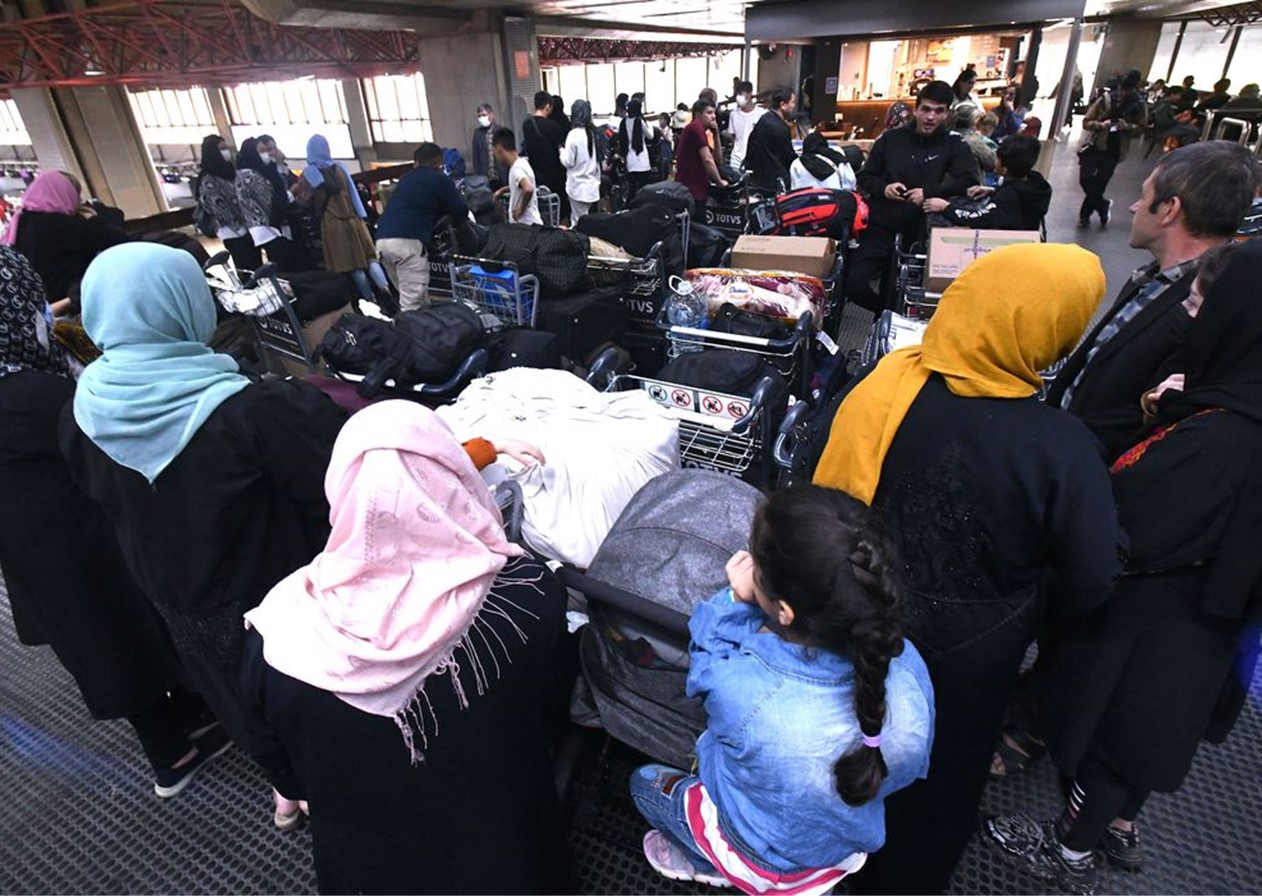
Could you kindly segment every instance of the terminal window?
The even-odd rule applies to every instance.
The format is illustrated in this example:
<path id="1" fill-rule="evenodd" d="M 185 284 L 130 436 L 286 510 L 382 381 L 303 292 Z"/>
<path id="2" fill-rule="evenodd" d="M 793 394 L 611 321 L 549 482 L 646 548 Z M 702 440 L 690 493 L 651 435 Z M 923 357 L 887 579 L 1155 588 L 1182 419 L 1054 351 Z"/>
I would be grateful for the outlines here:
<path id="1" fill-rule="evenodd" d="M 134 113 L 148 144 L 198 144 L 206 133 L 215 131 L 215 123 L 206 88 L 196 87 L 188 89 L 157 89 L 129 91 L 129 97 Z"/>
<path id="2" fill-rule="evenodd" d="M 303 78 L 291 81 L 248 83 L 225 89 L 224 94 L 232 126 L 269 127 L 277 125 L 345 125 L 348 121 L 345 101 L 339 80 Z"/>
<path id="3" fill-rule="evenodd" d="M 423 74 L 417 73 L 408 75 L 374 77 L 363 81 L 364 96 L 373 140 L 380 143 L 416 143 L 432 140 L 432 130 Z"/>

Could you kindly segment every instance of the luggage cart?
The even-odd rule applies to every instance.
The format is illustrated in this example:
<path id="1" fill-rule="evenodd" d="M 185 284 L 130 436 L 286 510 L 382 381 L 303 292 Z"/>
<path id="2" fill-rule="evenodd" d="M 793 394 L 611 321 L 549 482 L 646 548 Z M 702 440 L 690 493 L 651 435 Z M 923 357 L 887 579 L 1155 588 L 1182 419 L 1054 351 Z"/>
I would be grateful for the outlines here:
<path id="1" fill-rule="evenodd" d="M 656 403 L 671 412 L 679 421 L 679 451 L 681 466 L 710 470 L 746 479 L 757 484 L 770 482 L 773 470 L 770 452 L 773 446 L 770 405 L 778 388 L 771 377 L 763 377 L 749 396 L 736 396 L 646 377 L 625 374 L 612 377 L 605 392 L 642 390 Z"/>
<path id="2" fill-rule="evenodd" d="M 703 223 L 718 230 L 734 242 L 736 238 L 747 232 L 751 203 L 750 187 L 747 174 L 738 181 L 724 188 L 711 186 L 710 198 L 698 212 L 702 215 Z"/>
<path id="3" fill-rule="evenodd" d="M 896 312 L 910 318 L 928 320 L 936 309 L 941 294 L 929 292 L 925 289 L 924 284 L 927 262 L 927 248 L 925 243 L 920 241 L 913 243 L 904 251 L 901 234 L 896 235 L 888 287 L 890 298 L 886 305 Z"/>
<path id="4" fill-rule="evenodd" d="M 781 339 L 770 339 L 689 327 L 670 326 L 666 321 L 664 308 L 658 322 L 667 337 L 667 358 L 672 360 L 687 352 L 708 349 L 719 349 L 749 353 L 761 356 L 773 365 L 784 377 L 790 389 L 799 396 L 808 395 L 813 368 L 810 347 L 813 334 L 813 317 L 810 311 L 804 313 L 795 324 L 790 335 Z"/>
<path id="5" fill-rule="evenodd" d="M 481 314 L 492 316 L 504 326 L 534 328 L 539 302 L 539 284 L 535 275 L 523 275 L 515 263 L 465 256 L 453 255 L 449 267 L 453 299 L 470 305 Z"/>
<path id="6" fill-rule="evenodd" d="M 669 291 L 662 242 L 653 245 L 645 256 L 626 259 L 592 256 L 588 257 L 588 272 L 596 286 L 621 286 L 623 298 L 629 312 L 629 322 L 621 343 L 631 352 L 638 370 L 651 374 L 656 372 L 666 360 L 666 340 L 658 324 L 658 319 Z M 676 216 L 682 230 L 688 226 L 689 214 L 685 211 Z"/>
<path id="7" fill-rule="evenodd" d="M 536 189 L 536 196 L 540 215 L 543 225 L 555 227 L 560 225 L 560 197 L 545 186 L 540 184 Z M 509 205 L 511 194 L 504 194 L 497 199 L 503 207 L 503 220 L 512 223 Z"/>

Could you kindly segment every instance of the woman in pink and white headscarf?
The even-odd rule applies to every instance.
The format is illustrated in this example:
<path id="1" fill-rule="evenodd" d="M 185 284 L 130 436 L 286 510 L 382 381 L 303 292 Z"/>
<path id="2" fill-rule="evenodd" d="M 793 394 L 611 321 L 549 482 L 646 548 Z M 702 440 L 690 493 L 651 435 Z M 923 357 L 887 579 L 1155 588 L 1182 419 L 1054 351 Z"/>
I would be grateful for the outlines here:
<path id="1" fill-rule="evenodd" d="M 243 681 L 272 737 L 258 739 L 256 754 L 283 795 L 309 802 L 317 879 L 321 892 L 556 892 L 566 884 L 549 750 L 548 716 L 568 691 L 557 656 L 565 634 L 565 595 L 543 565 L 506 539 L 498 508 L 466 452 L 434 412 L 410 402 L 388 400 L 353 415 L 338 437 L 325 483 L 333 529 L 324 552 L 279 583 L 245 619 L 251 628 Z"/>
<path id="2" fill-rule="evenodd" d="M 79 283 L 92 260 L 106 249 L 128 240 L 129 236 L 100 220 L 80 216 L 81 204 L 80 185 L 65 172 L 49 170 L 38 175 L 23 194 L 21 208 L 7 226 L 0 243 L 12 246 L 27 257 L 43 281 L 48 301 L 54 303 L 66 298 L 77 300 Z"/>

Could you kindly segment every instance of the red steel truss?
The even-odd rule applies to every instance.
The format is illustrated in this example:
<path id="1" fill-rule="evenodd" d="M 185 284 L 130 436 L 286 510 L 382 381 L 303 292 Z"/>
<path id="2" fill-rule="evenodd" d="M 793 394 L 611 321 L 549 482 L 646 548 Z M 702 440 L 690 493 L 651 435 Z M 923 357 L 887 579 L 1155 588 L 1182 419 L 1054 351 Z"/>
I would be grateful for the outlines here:
<path id="1" fill-rule="evenodd" d="M 588 62 L 650 61 L 691 56 L 704 56 L 739 49 L 739 45 L 715 43 L 691 43 L 675 41 L 662 41 L 540 36 L 538 40 L 540 65 L 549 65 Z"/>
<path id="2" fill-rule="evenodd" d="M 329 29 L 276 25 L 254 16 L 230 0 L 199 3 L 176 0 L 136 0 L 130 3 L 0 24 L 0 89 L 34 86 L 74 86 L 118 84 L 146 87 L 185 87 L 193 85 L 230 85 L 249 81 L 302 76 L 357 78 L 416 72 L 420 67 L 416 35 L 412 32 Z"/>

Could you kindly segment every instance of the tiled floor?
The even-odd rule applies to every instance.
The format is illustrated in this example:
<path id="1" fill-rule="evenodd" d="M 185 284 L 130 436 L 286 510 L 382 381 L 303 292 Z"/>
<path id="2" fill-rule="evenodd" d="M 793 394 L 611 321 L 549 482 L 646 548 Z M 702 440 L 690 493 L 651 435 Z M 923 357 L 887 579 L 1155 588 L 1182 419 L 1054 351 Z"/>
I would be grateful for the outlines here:
<path id="1" fill-rule="evenodd" d="M 222 893 L 314 892 L 308 833 L 279 834 L 271 825 L 269 792 L 258 770 L 235 748 L 178 798 L 163 802 L 153 797 L 142 754 L 124 723 L 91 721 L 71 681 L 47 648 L 27 648 L 16 643 L 4 596 L 0 610 L 0 872 L 0 892 Z M 1203 748 L 1186 785 L 1178 794 L 1154 796 L 1143 814 L 1150 862 L 1142 874 L 1106 878 L 1106 890 L 1121 893 L 1238 893 L 1262 891 L 1262 825 L 1257 822 L 1262 796 L 1262 682 L 1254 681 L 1253 701 L 1227 745 Z M 626 794 L 625 783 L 636 758 L 619 747 L 589 752 L 574 779 L 572 843 L 583 893 L 683 893 L 700 891 L 664 881 L 648 869 L 638 851 L 643 827 Z M 1125 247 L 1130 218 L 1125 212 L 1152 164 L 1134 158 L 1120 168 L 1111 190 L 1120 210 L 1111 229 L 1075 229 L 1078 194 L 1072 147 L 1062 146 L 1051 177 L 1056 193 L 1048 228 L 1052 240 L 1075 241 L 1102 255 L 1111 295 L 1145 255 Z M 1039 884 L 1016 875 L 975 842 L 956 871 L 954 893 L 1030 893 Z M 1053 770 L 1044 762 L 1022 777 L 990 785 L 984 806 L 992 811 L 1016 806 L 1050 814 L 1059 803 Z M 863 339 L 870 317 L 857 311 L 847 316 L 846 349 Z"/>

